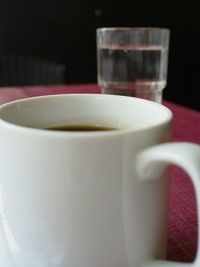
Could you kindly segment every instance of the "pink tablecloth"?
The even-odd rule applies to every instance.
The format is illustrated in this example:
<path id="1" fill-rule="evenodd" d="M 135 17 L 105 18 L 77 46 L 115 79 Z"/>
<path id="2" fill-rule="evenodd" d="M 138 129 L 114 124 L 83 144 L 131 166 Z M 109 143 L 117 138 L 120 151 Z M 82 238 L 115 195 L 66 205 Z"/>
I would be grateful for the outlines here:
<path id="1" fill-rule="evenodd" d="M 194 260 L 197 246 L 197 229 L 196 206 L 193 187 L 187 175 L 181 170 L 173 166 L 171 178 L 171 193 L 169 207 L 169 222 L 168 255 L 168 259 L 177 261 L 190 262 Z M 164 101 L 164 104 L 172 110 L 174 115 L 173 130 L 173 141 L 188 141 L 200 144 L 200 113 L 172 103 Z M 68 93 L 99 93 L 100 91 L 96 85 L 66 85 L 61 86 L 44 86 L 32 87 L 10 88 L 6 88 L 0 89 L 0 103 L 4 103 L 16 99 L 40 95 Z"/>

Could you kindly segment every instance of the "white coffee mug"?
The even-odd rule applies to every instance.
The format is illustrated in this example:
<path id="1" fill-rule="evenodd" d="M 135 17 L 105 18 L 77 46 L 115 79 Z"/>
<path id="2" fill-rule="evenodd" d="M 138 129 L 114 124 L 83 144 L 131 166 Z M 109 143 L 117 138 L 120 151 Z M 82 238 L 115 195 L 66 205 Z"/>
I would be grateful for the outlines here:
<path id="1" fill-rule="evenodd" d="M 196 190 L 198 213 L 198 222 L 200 222 L 200 146 L 190 143 L 169 143 L 171 130 L 172 113 L 166 107 L 150 101 L 140 99 L 121 96 L 85 94 L 87 95 L 60 95 L 37 97 L 11 102 L 0 106 L 0 247 L 0 267 L 145 267 L 200 266 L 200 247 L 198 247 L 197 256 L 195 262 L 191 264 L 165 262 L 166 252 L 167 205 L 168 199 L 168 183 L 166 165 L 170 163 L 178 165 L 189 174 Z M 64 124 L 86 125 L 91 124 L 110 125 L 120 129 L 111 131 L 83 132 L 71 132 L 51 131 L 43 128 Z"/>

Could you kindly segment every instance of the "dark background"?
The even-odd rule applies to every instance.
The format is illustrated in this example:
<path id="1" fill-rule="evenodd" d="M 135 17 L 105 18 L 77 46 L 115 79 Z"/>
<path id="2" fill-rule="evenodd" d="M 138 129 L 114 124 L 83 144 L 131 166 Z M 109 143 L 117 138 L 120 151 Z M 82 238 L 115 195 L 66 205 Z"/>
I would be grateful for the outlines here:
<path id="1" fill-rule="evenodd" d="M 130 0 L 117 1 L 101 0 L 22 0 L 0 0 L 0 54 L 16 54 L 26 56 L 31 56 L 63 63 L 67 66 L 68 74 L 68 83 L 91 83 L 96 82 L 96 28 L 101 27 L 116 26 L 145 26 L 169 28 L 171 31 L 169 61 L 168 76 L 168 83 L 167 87 L 164 91 L 164 98 L 200 110 L 199 82 L 200 70 L 200 18 L 198 5 L 197 1 L 189 1 L 145 0 L 136 1 Z"/>

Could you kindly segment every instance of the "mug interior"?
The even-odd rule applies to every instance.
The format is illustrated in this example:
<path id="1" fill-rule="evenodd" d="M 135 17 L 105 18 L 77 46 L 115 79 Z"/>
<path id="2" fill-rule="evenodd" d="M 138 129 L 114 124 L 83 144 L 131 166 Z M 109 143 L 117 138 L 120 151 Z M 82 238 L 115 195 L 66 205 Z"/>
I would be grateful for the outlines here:
<path id="1" fill-rule="evenodd" d="M 131 129 L 137 130 L 155 126 L 171 120 L 172 114 L 170 110 L 162 105 L 158 104 L 154 102 L 142 99 L 124 96 L 92 94 L 66 94 L 64 95 L 52 95 L 29 98 L 15 101 L 5 104 L 0 107 L 0 123 L 7 123 L 30 128 L 43 129 L 60 125 L 104 125 L 123 130 Z"/>

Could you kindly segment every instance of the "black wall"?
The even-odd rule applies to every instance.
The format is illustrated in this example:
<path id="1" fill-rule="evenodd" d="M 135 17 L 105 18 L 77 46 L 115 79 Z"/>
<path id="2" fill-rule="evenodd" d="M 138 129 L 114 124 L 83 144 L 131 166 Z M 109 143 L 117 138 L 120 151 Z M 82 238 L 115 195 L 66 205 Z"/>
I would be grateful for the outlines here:
<path id="1" fill-rule="evenodd" d="M 77 83 L 96 82 L 96 38 L 95 31 L 97 27 L 112 26 L 142 26 L 163 27 L 170 28 L 171 32 L 168 77 L 168 84 L 164 94 L 165 98 L 200 110 L 199 82 L 200 70 L 200 18 L 198 5 L 198 1 L 190 1 L 142 0 L 138 1 L 128 0 L 119 1 L 101 0 L 23 0 L 0 0 L 0 54 L 16 54 L 33 56 L 56 61 L 66 64 L 69 70 L 69 83 Z"/>

